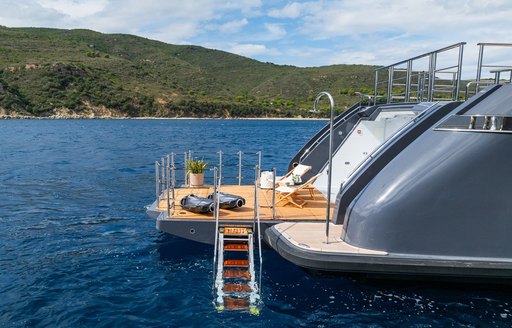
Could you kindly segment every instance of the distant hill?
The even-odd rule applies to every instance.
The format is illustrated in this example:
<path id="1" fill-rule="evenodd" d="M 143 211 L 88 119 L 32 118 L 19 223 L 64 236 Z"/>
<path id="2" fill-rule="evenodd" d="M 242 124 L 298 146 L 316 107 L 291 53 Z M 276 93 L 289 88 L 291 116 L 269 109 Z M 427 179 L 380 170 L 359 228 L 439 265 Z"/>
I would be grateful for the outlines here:
<path id="1" fill-rule="evenodd" d="M 148 116 L 165 117 L 286 117 L 311 116 L 312 100 L 321 91 L 328 91 L 334 96 L 337 112 L 357 101 L 354 91 L 367 92 L 372 89 L 375 67 L 362 65 L 340 65 L 312 68 L 302 68 L 264 63 L 226 52 L 194 46 L 172 45 L 135 36 L 119 34 L 104 34 L 88 30 L 70 30 L 39 28 L 12 28 L 0 27 L 0 115 L 18 115 L 51 117 L 144 117 Z"/>

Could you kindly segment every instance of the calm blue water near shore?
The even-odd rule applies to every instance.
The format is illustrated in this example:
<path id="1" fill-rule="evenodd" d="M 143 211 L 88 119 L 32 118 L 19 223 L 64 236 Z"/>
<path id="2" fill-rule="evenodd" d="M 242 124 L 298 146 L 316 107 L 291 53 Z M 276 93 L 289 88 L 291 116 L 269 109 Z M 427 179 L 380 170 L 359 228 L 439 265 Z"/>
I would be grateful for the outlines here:
<path id="1" fill-rule="evenodd" d="M 264 304 L 259 317 L 243 313 L 216 313 L 211 302 L 212 247 L 178 239 L 155 230 L 153 221 L 145 216 L 143 207 L 154 199 L 154 161 L 172 149 L 235 152 L 241 149 L 248 153 L 263 150 L 265 164 L 284 172 L 288 159 L 326 122 L 320 121 L 150 120 L 7 120 L 0 123 L 0 327 L 7 327 L 218 327 L 283 327 L 440 327 L 451 326 L 510 327 L 512 323 L 512 294 L 511 289 L 465 288 L 397 283 L 377 283 L 343 277 L 313 276 L 285 261 L 268 248 L 264 250 L 263 298 Z"/>

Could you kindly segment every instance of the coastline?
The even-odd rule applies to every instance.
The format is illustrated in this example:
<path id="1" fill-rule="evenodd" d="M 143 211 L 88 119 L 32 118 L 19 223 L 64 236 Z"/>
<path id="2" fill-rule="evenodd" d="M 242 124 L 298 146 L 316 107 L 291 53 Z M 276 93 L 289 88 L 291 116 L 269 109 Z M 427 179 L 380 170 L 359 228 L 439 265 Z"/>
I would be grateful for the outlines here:
<path id="1" fill-rule="evenodd" d="M 103 116 L 93 117 L 78 117 L 74 116 L 64 117 L 56 117 L 48 116 L 50 117 L 28 116 L 12 116 L 6 115 L 4 116 L 0 116 L 0 120 L 323 120 L 327 121 L 327 118 L 316 118 L 294 117 L 290 118 L 278 117 L 255 117 L 233 118 L 224 118 L 206 117 L 202 118 L 196 117 L 107 117 Z"/>

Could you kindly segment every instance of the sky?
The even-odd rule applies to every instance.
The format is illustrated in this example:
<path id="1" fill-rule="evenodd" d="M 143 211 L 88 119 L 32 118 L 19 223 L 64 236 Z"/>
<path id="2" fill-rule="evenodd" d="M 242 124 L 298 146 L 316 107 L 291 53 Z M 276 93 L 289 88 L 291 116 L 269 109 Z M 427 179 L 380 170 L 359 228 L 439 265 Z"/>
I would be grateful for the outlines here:
<path id="1" fill-rule="evenodd" d="M 480 42 L 512 42 L 512 0 L 352 0 L 326 1 L 199 0 L 0 0 L 0 25 L 11 27 L 49 27 L 70 29 L 84 28 L 106 33 L 121 33 L 132 34 L 174 44 L 192 44 L 234 53 L 264 62 L 304 67 L 340 64 L 359 64 L 388 65 L 407 58 L 463 41 L 467 42 L 464 54 L 467 61 L 476 63 L 478 51 L 476 44 Z M 512 58 L 512 47 L 510 52 L 492 54 L 497 59 Z"/>

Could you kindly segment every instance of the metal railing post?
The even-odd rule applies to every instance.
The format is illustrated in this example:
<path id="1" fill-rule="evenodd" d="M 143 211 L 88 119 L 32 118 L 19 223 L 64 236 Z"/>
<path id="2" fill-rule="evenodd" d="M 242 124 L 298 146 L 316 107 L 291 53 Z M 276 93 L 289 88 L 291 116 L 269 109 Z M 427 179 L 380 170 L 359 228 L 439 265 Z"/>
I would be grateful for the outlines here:
<path id="1" fill-rule="evenodd" d="M 376 105 L 377 101 L 378 89 L 378 77 L 379 71 L 376 70 L 375 72 L 375 76 L 374 93 L 374 100 L 373 105 Z"/>
<path id="2" fill-rule="evenodd" d="M 167 216 L 169 219 L 170 215 L 170 155 L 167 155 L 166 175 L 166 179 L 167 195 Z"/>
<path id="3" fill-rule="evenodd" d="M 388 104 L 392 102 L 392 98 L 393 82 L 394 71 L 394 67 L 389 67 L 388 72 L 388 79 L 387 98 L 387 102 Z"/>
<path id="4" fill-rule="evenodd" d="M 256 154 L 258 155 L 258 166 L 261 170 L 262 155 L 262 152 L 260 151 L 259 150 Z"/>
<path id="5" fill-rule="evenodd" d="M 260 185 L 261 173 L 262 156 L 262 152 L 260 151 L 259 150 L 256 154 L 258 155 L 258 177 L 257 175 L 258 182 L 258 186 Z"/>
<path id="6" fill-rule="evenodd" d="M 428 101 L 433 101 L 434 97 L 435 76 L 435 72 L 437 57 L 437 53 L 432 53 L 429 57 L 429 73 L 428 94 Z"/>
<path id="7" fill-rule="evenodd" d="M 159 188 L 160 185 L 159 180 L 159 162 L 157 161 L 155 161 L 155 181 L 156 191 L 155 189 L 157 203 L 157 207 L 158 207 L 158 203 L 160 199 L 160 195 Z"/>
<path id="8" fill-rule="evenodd" d="M 165 160 L 163 156 L 161 159 L 161 182 L 161 189 L 162 195 L 165 191 Z"/>
<path id="9" fill-rule="evenodd" d="M 272 170 L 273 174 L 272 191 L 272 220 L 276 219 L 275 218 L 275 210 L 276 186 L 276 168 L 273 168 Z"/>
<path id="10" fill-rule="evenodd" d="M 184 183 L 187 188 L 189 186 L 188 179 L 188 163 L 187 165 L 188 157 L 188 153 L 186 152 L 184 152 Z"/>
<path id="11" fill-rule="evenodd" d="M 456 98 L 452 100 L 458 101 L 459 100 L 460 90 L 460 86 L 462 71 L 463 58 L 464 44 L 460 44 L 459 49 L 458 63 L 457 74 L 456 86 L 455 97 Z"/>
<path id="12" fill-rule="evenodd" d="M 256 165 L 255 170 L 254 189 L 254 216 L 253 227 L 253 231 L 255 231 L 256 226 L 256 222 L 259 205 L 258 194 L 258 180 L 257 175 L 258 169 Z"/>
<path id="13" fill-rule="evenodd" d="M 221 184 L 222 178 L 222 165 L 223 167 L 222 160 L 222 156 L 223 152 L 221 151 L 218 152 L 219 156 L 219 169 L 218 174 L 219 184 Z"/>
<path id="14" fill-rule="evenodd" d="M 173 212 L 175 209 L 175 186 L 176 182 L 175 177 L 175 154 L 173 151 L 171 154 L 171 178 L 172 196 L 173 202 L 172 206 Z"/>
<path id="15" fill-rule="evenodd" d="M 479 82 L 481 78 L 481 74 L 483 62 L 484 44 L 479 44 L 479 51 L 477 67 L 477 72 L 476 79 L 477 83 L 476 90 L 478 90 L 478 82 Z"/>
<path id="16" fill-rule="evenodd" d="M 238 183 L 239 187 L 241 185 L 242 175 L 242 156 L 243 152 L 241 151 L 238 152 L 239 157 L 238 170 Z"/>
<path id="17" fill-rule="evenodd" d="M 409 102 L 410 100 L 411 83 L 412 69 L 412 60 L 409 60 L 407 63 L 406 83 L 405 98 L 405 102 Z"/>

